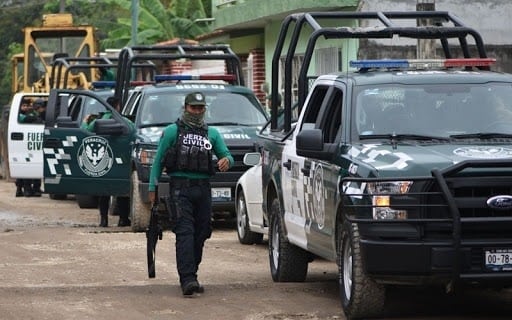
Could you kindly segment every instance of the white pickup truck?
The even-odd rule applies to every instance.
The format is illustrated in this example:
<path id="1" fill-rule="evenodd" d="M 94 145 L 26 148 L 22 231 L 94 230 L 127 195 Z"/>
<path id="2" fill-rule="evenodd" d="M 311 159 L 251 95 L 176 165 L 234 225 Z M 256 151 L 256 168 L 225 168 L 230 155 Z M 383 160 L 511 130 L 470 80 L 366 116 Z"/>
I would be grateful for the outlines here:
<path id="1" fill-rule="evenodd" d="M 19 178 L 28 179 L 43 179 L 43 158 L 42 147 L 44 128 L 43 120 L 31 122 L 21 122 L 19 118 L 21 110 L 21 102 L 26 99 L 30 102 L 41 99 L 47 102 L 48 94 L 42 93 L 16 93 L 13 98 L 10 107 L 7 132 L 7 153 L 9 168 L 9 177 L 15 179 Z"/>
<path id="2" fill-rule="evenodd" d="M 19 119 L 22 101 L 26 99 L 32 102 L 38 99 L 43 99 L 46 103 L 49 95 L 46 93 L 16 93 L 13 98 L 10 107 L 7 129 L 7 160 L 9 168 L 8 176 L 12 179 L 43 179 L 43 149 L 44 119 L 34 122 L 21 122 Z M 91 99 L 77 99 L 70 102 L 70 107 L 72 116 L 72 120 L 78 128 L 83 118 L 86 114 L 96 114 L 107 110 L 97 100 Z M 95 197 L 84 195 L 75 195 L 80 208 L 92 208 L 97 206 L 97 202 Z M 106 98 L 114 93 L 110 90 L 97 91 L 101 97 Z M 52 193 L 48 196 L 53 199 L 61 199 L 66 198 L 66 194 L 54 194 Z"/>

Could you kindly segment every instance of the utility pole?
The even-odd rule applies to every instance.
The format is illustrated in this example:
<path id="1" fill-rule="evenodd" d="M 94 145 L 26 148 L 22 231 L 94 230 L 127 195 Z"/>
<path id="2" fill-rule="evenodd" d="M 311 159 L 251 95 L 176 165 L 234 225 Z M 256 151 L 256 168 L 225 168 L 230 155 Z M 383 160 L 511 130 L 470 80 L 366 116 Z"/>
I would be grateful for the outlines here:
<path id="1" fill-rule="evenodd" d="M 137 43 L 138 20 L 138 14 L 139 0 L 132 0 L 131 7 L 131 22 L 132 20 L 131 27 L 131 39 L 132 45 L 136 45 Z"/>
<path id="2" fill-rule="evenodd" d="M 435 40 L 429 39 L 419 39 L 417 45 L 417 59 L 436 58 L 435 44 Z M 435 0 L 417 0 L 416 11 L 435 11 Z M 418 19 L 417 26 L 430 26 L 434 25 L 434 21 L 431 19 Z"/>

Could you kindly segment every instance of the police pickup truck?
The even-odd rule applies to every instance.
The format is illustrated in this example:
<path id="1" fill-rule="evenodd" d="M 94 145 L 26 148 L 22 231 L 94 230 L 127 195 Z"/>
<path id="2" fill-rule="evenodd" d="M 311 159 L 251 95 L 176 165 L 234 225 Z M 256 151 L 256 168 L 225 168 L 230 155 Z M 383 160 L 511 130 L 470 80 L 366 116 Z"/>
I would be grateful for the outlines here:
<path id="1" fill-rule="evenodd" d="M 131 226 L 133 231 L 145 231 L 149 224 L 151 204 L 148 197 L 149 175 L 162 130 L 181 116 L 185 97 L 188 93 L 200 91 L 206 96 L 207 108 L 205 119 L 207 125 L 215 126 L 222 135 L 236 162 L 229 171 L 216 173 L 212 178 L 212 209 L 218 216 L 234 218 L 234 188 L 238 179 L 248 167 L 242 163 L 245 153 L 255 151 L 258 130 L 267 122 L 267 116 L 253 92 L 243 85 L 242 69 L 238 58 L 227 45 L 207 45 L 199 46 L 177 45 L 173 46 L 136 46 L 123 48 L 120 52 L 118 62 L 115 95 L 121 102 L 123 111 L 103 127 L 102 119 L 97 133 L 89 133 L 68 124 L 69 108 L 59 107 L 61 101 L 71 94 L 72 100 L 83 99 L 98 101 L 94 93 L 63 91 L 52 92 L 56 100 L 50 105 L 52 119 L 45 131 L 45 187 L 51 190 L 69 190 L 68 193 L 81 193 L 93 195 L 103 195 L 112 187 L 112 195 L 129 195 Z M 168 176 L 164 173 L 159 180 L 158 192 L 160 197 L 168 195 Z M 182 63 L 186 60 L 191 69 L 172 73 L 173 63 Z M 202 74 L 193 66 L 198 62 L 204 63 L 210 73 Z M 124 126 L 126 117 L 133 122 L 133 132 Z"/>
<path id="2" fill-rule="evenodd" d="M 46 109 L 49 94 L 42 92 L 37 93 L 19 92 L 14 95 L 10 103 L 7 127 L 4 138 L 7 143 L 7 151 L 2 155 L 8 159 L 4 162 L 8 164 L 8 177 L 15 179 L 43 179 L 43 138 L 44 132 L 45 110 L 39 113 L 35 110 L 31 111 L 39 116 L 24 122 L 20 116 L 22 102 L 33 104 L 37 102 L 42 103 Z M 104 99 L 113 95 L 113 89 L 93 87 L 98 82 L 93 82 L 94 76 L 94 70 L 102 66 L 115 67 L 107 58 L 79 58 L 64 57 L 56 59 L 52 63 L 50 88 L 65 88 L 77 86 L 73 79 L 79 78 Z M 69 99 L 69 117 L 78 126 L 86 114 L 97 113 L 106 111 L 103 105 L 86 98 Z M 97 207 L 97 202 L 94 198 L 83 195 L 77 195 L 77 201 L 80 207 Z M 48 193 L 51 199 L 61 199 L 66 197 L 67 191 L 63 189 L 61 194 Z"/>
<path id="3" fill-rule="evenodd" d="M 22 103 L 26 103 L 31 106 L 36 100 L 41 101 L 45 104 L 49 94 L 41 93 L 17 93 L 12 98 L 9 110 L 6 133 L 7 151 L 4 155 L 7 159 L 4 163 L 8 163 L 9 170 L 8 175 L 10 178 L 29 179 L 41 179 L 43 176 L 43 154 L 42 150 L 44 126 L 42 116 L 37 114 L 32 110 L 36 116 L 28 121 L 23 121 L 22 112 Z"/>
<path id="4" fill-rule="evenodd" d="M 512 75 L 489 71 L 494 59 L 487 58 L 479 34 L 447 12 L 329 13 L 330 27 L 322 27 L 322 16 L 308 13 L 289 16 L 283 24 L 273 62 L 278 61 L 291 21 L 298 28 L 308 25 L 314 30 L 307 44 L 298 84 L 301 113 L 295 126 L 285 119 L 285 131 L 267 130 L 261 132 L 263 210 L 269 218 L 269 255 L 271 275 L 274 281 L 305 281 L 308 263 L 317 257 L 335 261 L 338 266 L 341 303 L 348 319 L 377 316 L 383 313 L 387 285 L 440 286 L 454 292 L 467 285 L 500 288 L 512 285 Z M 349 71 L 318 76 L 309 89 L 306 74 L 317 39 L 389 38 L 440 39 L 439 52 L 450 58 L 425 60 L 390 59 L 380 60 L 352 60 Z M 333 21 L 348 21 L 373 18 L 383 22 L 380 28 L 342 27 L 332 28 Z M 403 19 L 431 18 L 445 23 L 430 27 L 398 27 L 392 20 Z M 285 114 L 290 114 L 292 84 L 284 82 Z M 293 57 L 300 31 L 294 30 L 287 57 Z M 272 94 L 277 93 L 277 76 L 273 69 Z M 455 38 L 461 47 L 452 49 Z M 478 57 L 471 57 L 468 52 L 478 52 Z"/>

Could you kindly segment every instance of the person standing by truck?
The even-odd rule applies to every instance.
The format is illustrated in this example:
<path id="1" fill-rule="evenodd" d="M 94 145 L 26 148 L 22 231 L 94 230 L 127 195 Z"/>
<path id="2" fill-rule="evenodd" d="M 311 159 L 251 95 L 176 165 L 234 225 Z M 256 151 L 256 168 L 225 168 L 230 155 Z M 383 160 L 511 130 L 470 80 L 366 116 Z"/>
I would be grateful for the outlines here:
<path id="1" fill-rule="evenodd" d="M 131 222 L 129 218 L 130 206 L 130 197 L 123 197 L 119 196 L 121 197 L 117 197 L 117 204 L 119 211 L 119 217 L 118 226 L 121 227 L 130 226 Z M 111 197 L 107 195 L 108 196 L 99 196 L 98 202 L 98 206 L 100 215 L 100 227 L 108 227 L 108 215 Z M 93 131 L 94 127 L 94 123 L 99 117 L 94 115 L 88 114 L 84 119 L 82 123 L 81 128 L 85 129 L 89 131 Z M 107 99 L 107 102 L 112 106 L 118 111 L 120 111 L 120 106 L 119 99 L 113 96 Z M 112 118 L 112 111 L 107 111 L 100 116 L 101 119 L 108 119 Z M 127 119 L 132 126 L 134 124 Z"/>
<path id="2" fill-rule="evenodd" d="M 150 174 L 149 195 L 150 201 L 154 203 L 156 198 L 155 189 L 164 165 L 170 178 L 170 196 L 176 211 L 176 224 L 172 230 L 176 235 L 176 259 L 181 288 L 184 296 L 190 296 L 196 293 L 203 293 L 204 289 L 197 280 L 197 273 L 202 257 L 204 243 L 211 235 L 212 230 L 211 223 L 211 190 L 209 177 L 215 173 L 212 150 L 218 158 L 217 167 L 218 171 L 226 171 L 235 163 L 222 137 L 216 128 L 206 126 L 204 121 L 206 106 L 205 96 L 200 92 L 189 93 L 185 98 L 183 114 L 181 119 L 165 128 L 162 134 Z"/>

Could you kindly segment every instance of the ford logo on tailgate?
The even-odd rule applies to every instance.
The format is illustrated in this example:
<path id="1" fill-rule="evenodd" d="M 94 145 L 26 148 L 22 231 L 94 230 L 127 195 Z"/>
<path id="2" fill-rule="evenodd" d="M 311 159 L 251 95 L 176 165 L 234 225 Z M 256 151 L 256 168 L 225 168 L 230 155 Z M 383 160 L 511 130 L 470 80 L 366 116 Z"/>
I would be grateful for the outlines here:
<path id="1" fill-rule="evenodd" d="M 487 200 L 487 204 L 490 208 L 500 210 L 507 210 L 512 209 L 512 196 L 508 195 L 499 195 L 490 198 Z"/>

